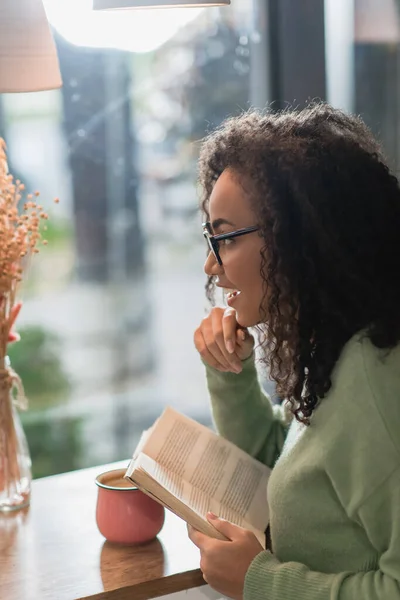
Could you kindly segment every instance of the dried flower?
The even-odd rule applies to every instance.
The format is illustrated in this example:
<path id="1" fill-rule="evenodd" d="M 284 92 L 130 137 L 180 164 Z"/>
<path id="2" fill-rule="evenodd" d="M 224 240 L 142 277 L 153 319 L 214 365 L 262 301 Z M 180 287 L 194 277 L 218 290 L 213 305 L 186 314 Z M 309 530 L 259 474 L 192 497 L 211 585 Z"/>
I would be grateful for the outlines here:
<path id="1" fill-rule="evenodd" d="M 39 252 L 38 244 L 41 239 L 40 225 L 42 220 L 47 220 L 48 216 L 36 202 L 36 198 L 40 195 L 38 191 L 26 195 L 26 200 L 21 203 L 25 186 L 8 173 L 6 146 L 4 140 L 0 137 L 0 416 L 1 432 L 6 435 L 0 435 L 0 493 L 7 493 L 19 479 L 20 471 L 17 451 L 18 443 L 12 413 L 11 388 L 19 378 L 16 374 L 10 371 L 6 363 L 7 346 L 12 325 L 22 305 L 16 299 L 19 286 L 31 255 Z M 47 244 L 47 240 L 42 240 L 43 244 Z"/>
<path id="2" fill-rule="evenodd" d="M 3 365 L 6 353 L 11 311 L 16 301 L 17 290 L 24 270 L 30 255 L 37 253 L 37 245 L 41 239 L 40 226 L 41 220 L 46 220 L 49 216 L 43 211 L 43 207 L 38 205 L 35 200 L 40 195 L 38 191 L 26 195 L 26 199 L 22 204 L 24 186 L 19 179 L 15 180 L 8 170 L 5 141 L 0 137 L 0 371 Z"/>
<path id="3" fill-rule="evenodd" d="M 15 180 L 8 170 L 6 148 L 4 140 L 0 137 L 0 371 L 3 367 L 6 355 L 11 311 L 16 301 L 17 291 L 30 256 L 38 252 L 37 245 L 41 239 L 40 226 L 41 221 L 47 219 L 48 215 L 43 211 L 43 207 L 38 205 L 35 200 L 40 195 L 38 191 L 26 195 L 26 200 L 22 202 L 23 194 L 25 188 L 19 179 Z"/>

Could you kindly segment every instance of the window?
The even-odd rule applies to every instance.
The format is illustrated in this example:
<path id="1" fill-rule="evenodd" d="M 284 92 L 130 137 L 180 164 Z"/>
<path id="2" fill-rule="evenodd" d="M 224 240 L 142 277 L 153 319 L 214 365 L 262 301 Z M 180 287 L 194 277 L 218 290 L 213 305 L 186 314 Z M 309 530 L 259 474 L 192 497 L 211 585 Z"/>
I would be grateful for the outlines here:
<path id="1" fill-rule="evenodd" d="M 392 168 L 398 173 L 400 164 L 399 131 L 399 75 L 400 3 L 396 0 L 354 0 L 350 2 L 346 0 L 325 0 L 325 8 L 327 75 L 327 97 L 332 104 L 348 111 L 360 114 L 381 142 Z"/>
<path id="2" fill-rule="evenodd" d="M 45 6 L 54 29 L 64 84 L 60 91 L 1 97 L 0 129 L 9 146 L 10 170 L 32 190 L 40 189 L 42 205 L 51 207 L 54 195 L 61 200 L 52 210 L 46 234 L 49 244 L 34 260 L 23 294 L 24 305 L 17 324 L 22 340 L 11 349 L 11 362 L 23 380 L 31 405 L 23 417 L 36 477 L 130 457 L 142 430 L 150 425 L 168 403 L 209 425 L 210 421 L 203 367 L 192 343 L 193 332 L 203 316 L 205 305 L 203 264 L 205 253 L 196 189 L 196 162 L 200 139 L 226 117 L 250 106 L 251 89 L 257 90 L 250 72 L 251 46 L 261 41 L 254 31 L 251 3 L 237 0 L 231 8 L 133 12 L 128 14 L 91 13 L 91 0 L 45 0 Z"/>

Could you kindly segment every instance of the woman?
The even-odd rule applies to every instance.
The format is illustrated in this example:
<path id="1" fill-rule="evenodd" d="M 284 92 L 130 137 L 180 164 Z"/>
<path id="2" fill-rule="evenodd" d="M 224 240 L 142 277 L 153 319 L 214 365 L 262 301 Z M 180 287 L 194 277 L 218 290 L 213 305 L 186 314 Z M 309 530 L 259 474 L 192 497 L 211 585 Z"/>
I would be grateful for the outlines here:
<path id="1" fill-rule="evenodd" d="M 219 592 L 231 598 L 250 600 L 400 600 L 400 191 L 398 181 L 385 164 L 378 146 L 362 121 L 325 105 L 314 105 L 304 110 L 263 116 L 254 112 L 229 120 L 203 143 L 200 161 L 200 182 L 204 192 L 203 207 L 208 223 L 204 232 L 211 248 L 204 268 L 212 283 L 227 290 L 228 309 L 214 308 L 195 333 L 195 344 L 205 364 L 214 417 L 219 433 L 273 469 L 268 488 L 272 552 L 262 549 L 253 534 L 210 514 L 208 519 L 232 541 L 220 542 L 189 528 L 190 537 L 200 549 L 204 579 Z M 246 328 L 256 326 L 260 329 L 264 360 L 285 404 L 273 408 L 258 384 L 253 355 L 253 339 Z"/>

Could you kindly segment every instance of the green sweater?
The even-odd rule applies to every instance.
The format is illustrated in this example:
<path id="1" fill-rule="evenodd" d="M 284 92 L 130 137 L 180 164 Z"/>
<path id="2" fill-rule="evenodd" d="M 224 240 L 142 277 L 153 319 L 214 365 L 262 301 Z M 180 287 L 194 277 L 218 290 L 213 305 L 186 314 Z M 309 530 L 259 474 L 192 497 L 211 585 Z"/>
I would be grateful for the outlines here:
<path id="1" fill-rule="evenodd" d="M 400 600 L 400 346 L 389 353 L 375 348 L 367 338 L 357 335 L 345 346 L 332 374 L 332 388 L 313 414 L 311 425 L 307 427 L 293 419 L 289 426 L 283 407 L 273 407 L 259 385 L 253 358 L 243 362 L 243 371 L 238 375 L 219 372 L 207 366 L 207 376 L 215 422 L 218 432 L 273 469 L 268 486 L 268 500 L 273 554 L 264 550 L 252 562 L 245 578 L 244 600 Z"/>

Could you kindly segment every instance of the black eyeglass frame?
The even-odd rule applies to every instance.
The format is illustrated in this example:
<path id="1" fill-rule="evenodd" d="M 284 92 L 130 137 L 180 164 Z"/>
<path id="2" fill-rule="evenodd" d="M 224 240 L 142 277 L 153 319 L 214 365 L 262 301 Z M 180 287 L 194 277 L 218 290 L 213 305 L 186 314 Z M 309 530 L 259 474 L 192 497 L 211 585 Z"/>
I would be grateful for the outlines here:
<path id="1" fill-rule="evenodd" d="M 259 230 L 260 229 L 257 225 L 239 229 L 228 233 L 213 235 L 210 221 L 202 224 L 203 230 L 203 234 L 207 242 L 210 249 L 217 261 L 220 266 L 223 264 L 219 253 L 219 241 L 233 238 L 242 236 Z"/>

